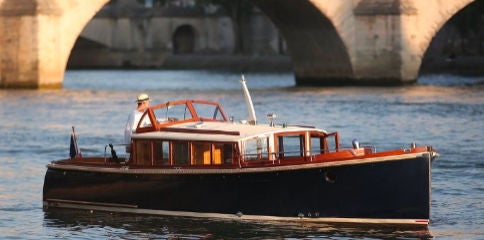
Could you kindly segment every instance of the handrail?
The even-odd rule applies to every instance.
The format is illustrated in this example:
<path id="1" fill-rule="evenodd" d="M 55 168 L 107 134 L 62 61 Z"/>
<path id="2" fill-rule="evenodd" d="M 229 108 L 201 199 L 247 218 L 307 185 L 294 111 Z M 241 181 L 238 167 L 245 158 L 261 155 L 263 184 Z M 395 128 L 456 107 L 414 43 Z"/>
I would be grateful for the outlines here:
<path id="1" fill-rule="evenodd" d="M 113 156 L 113 152 L 116 157 L 116 159 L 118 158 L 115 151 L 114 150 L 113 146 L 125 146 L 125 147 L 131 144 L 116 144 L 108 143 L 110 144 L 106 144 L 104 148 L 104 162 L 105 164 L 109 163 L 107 161 L 107 150 L 106 152 L 108 145 L 111 149 L 111 154 L 112 154 L 111 156 L 114 160 Z M 127 162 L 121 162 L 124 164 Z"/>

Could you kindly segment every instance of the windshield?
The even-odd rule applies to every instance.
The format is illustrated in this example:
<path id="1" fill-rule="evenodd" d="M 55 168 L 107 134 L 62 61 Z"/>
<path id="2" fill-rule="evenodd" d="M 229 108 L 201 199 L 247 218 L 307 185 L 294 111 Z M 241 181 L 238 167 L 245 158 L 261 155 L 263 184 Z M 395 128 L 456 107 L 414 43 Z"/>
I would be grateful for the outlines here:
<path id="1" fill-rule="evenodd" d="M 219 120 L 223 121 L 224 117 L 221 112 L 218 106 L 216 105 L 207 104 L 199 103 L 194 102 L 193 105 L 196 112 L 196 113 L 200 119 L 208 119 Z"/>

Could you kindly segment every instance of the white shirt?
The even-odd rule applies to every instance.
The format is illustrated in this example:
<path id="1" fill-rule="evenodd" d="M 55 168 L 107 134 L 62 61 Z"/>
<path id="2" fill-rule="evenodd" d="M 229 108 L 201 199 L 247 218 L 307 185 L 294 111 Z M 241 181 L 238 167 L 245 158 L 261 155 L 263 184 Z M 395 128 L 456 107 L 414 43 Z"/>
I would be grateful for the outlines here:
<path id="1" fill-rule="evenodd" d="M 131 134 L 135 131 L 140 120 L 144 112 L 145 111 L 141 111 L 135 110 L 128 116 L 128 119 L 125 127 L 124 136 L 125 140 L 125 144 L 131 144 Z"/>

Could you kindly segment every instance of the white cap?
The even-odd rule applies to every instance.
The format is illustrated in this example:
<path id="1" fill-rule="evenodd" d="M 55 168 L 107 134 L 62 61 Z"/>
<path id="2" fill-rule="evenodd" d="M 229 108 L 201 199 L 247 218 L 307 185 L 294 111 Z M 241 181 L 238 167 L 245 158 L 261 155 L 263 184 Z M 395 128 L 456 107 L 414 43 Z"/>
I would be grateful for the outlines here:
<path id="1" fill-rule="evenodd" d="M 141 93 L 143 94 L 138 95 L 137 100 L 135 102 L 141 103 L 142 102 L 149 100 L 149 96 L 145 93 Z"/>

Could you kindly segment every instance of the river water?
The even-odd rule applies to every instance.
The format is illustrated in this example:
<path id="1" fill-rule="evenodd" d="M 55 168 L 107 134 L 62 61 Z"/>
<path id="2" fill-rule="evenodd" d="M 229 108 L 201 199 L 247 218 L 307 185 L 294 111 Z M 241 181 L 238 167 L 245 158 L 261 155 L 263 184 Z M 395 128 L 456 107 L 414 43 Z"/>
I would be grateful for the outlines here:
<path id="1" fill-rule="evenodd" d="M 149 93 L 153 103 L 183 98 L 219 100 L 228 115 L 240 119 L 247 119 L 247 111 L 239 81 L 239 73 L 204 71 L 122 71 L 101 70 L 97 71 L 67 71 L 62 90 L 0 90 L 0 239 L 178 239 L 221 239 L 296 238 L 315 239 L 322 238 L 343 239 L 362 238 L 367 239 L 428 237 L 464 239 L 484 239 L 484 77 L 469 78 L 440 75 L 421 77 L 416 85 L 396 87 L 330 87 L 304 88 L 294 87 L 293 73 L 250 73 L 246 75 L 259 122 L 266 122 L 266 113 L 277 113 L 279 123 L 314 125 L 330 131 L 339 131 L 343 145 L 349 146 L 354 137 L 361 142 L 375 144 L 378 150 L 407 147 L 414 141 L 419 145 L 433 145 L 442 156 L 433 162 L 432 178 L 431 222 L 428 232 L 323 225 L 263 223 L 130 215 L 95 212 L 42 210 L 42 188 L 46 164 L 53 160 L 68 157 L 71 126 L 76 127 L 80 147 L 83 155 L 102 155 L 106 143 L 122 143 L 124 125 L 128 115 L 135 107 L 134 99 L 141 92 Z"/>

